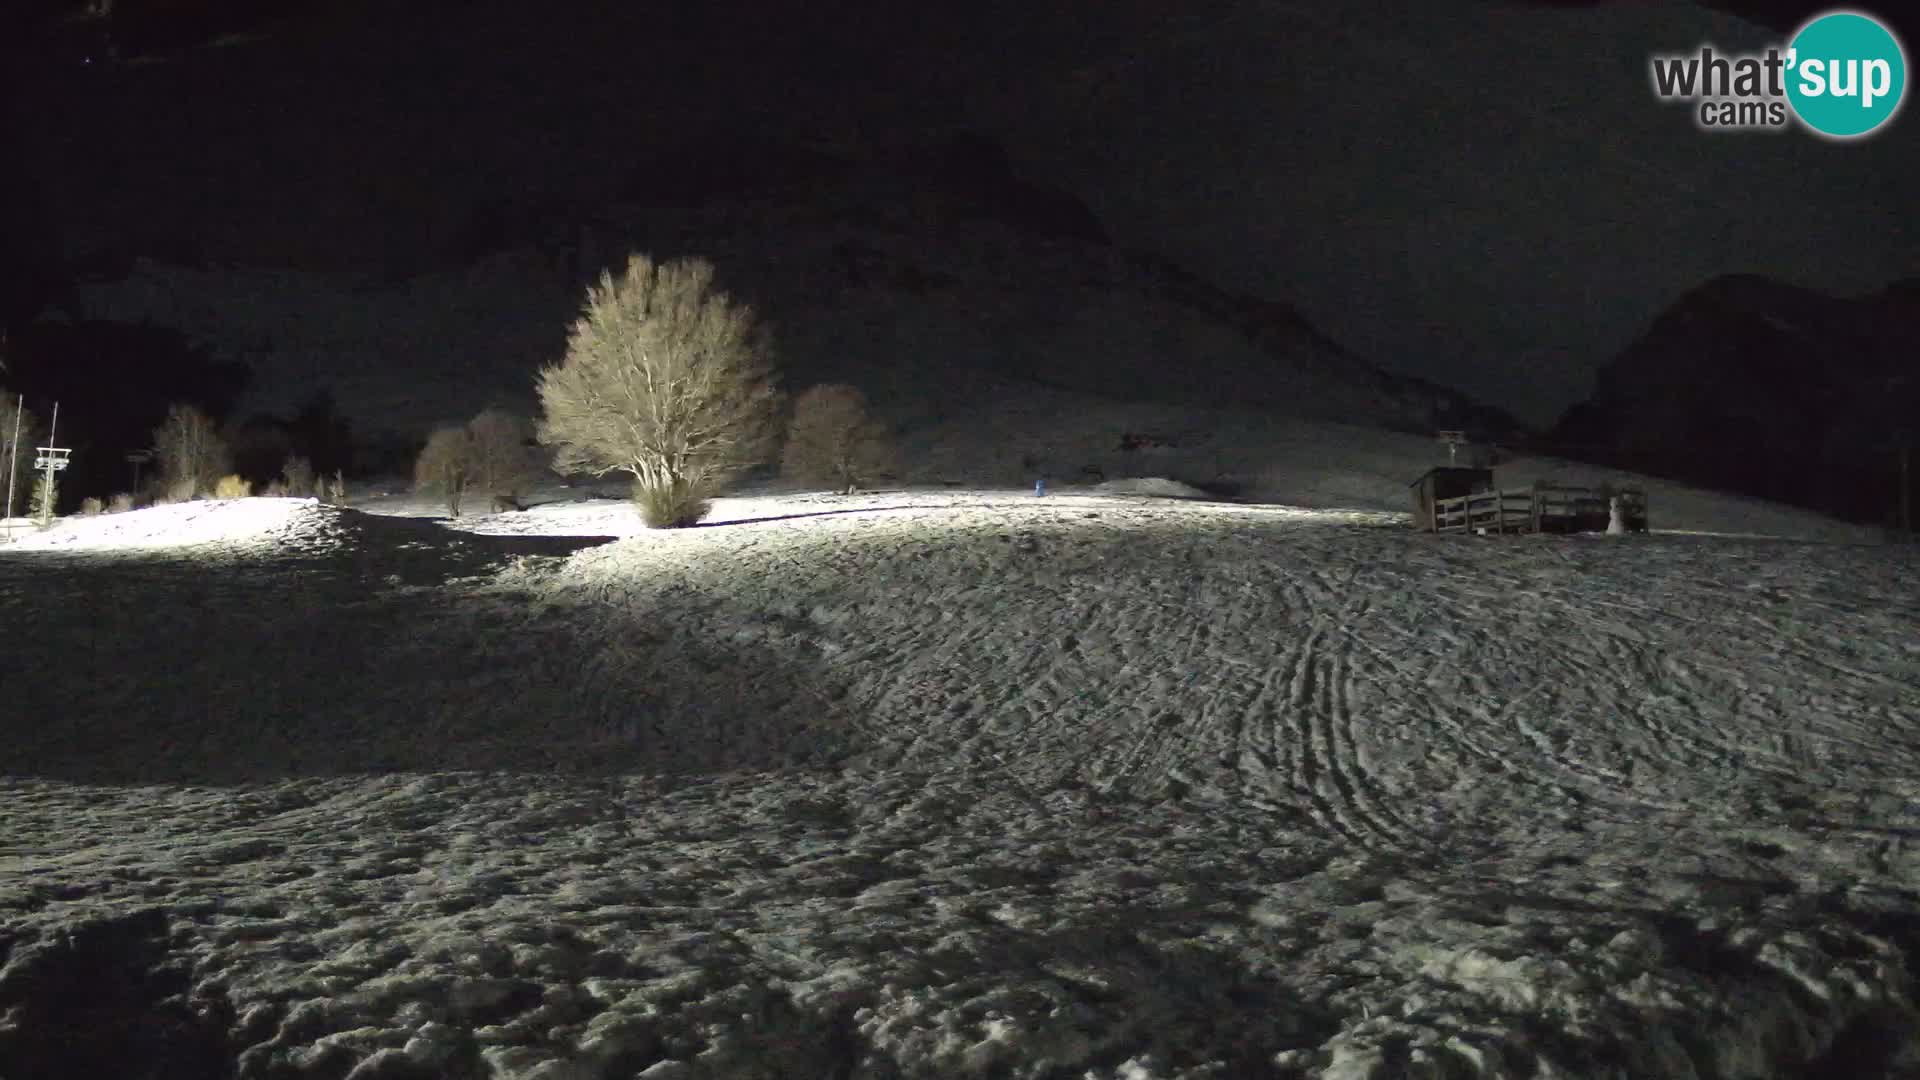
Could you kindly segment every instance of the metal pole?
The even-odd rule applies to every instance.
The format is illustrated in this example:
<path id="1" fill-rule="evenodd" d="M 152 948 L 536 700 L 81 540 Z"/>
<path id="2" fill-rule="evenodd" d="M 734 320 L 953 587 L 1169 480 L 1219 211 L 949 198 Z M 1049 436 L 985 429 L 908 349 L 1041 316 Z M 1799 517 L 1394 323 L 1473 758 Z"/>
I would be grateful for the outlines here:
<path id="1" fill-rule="evenodd" d="M 16 419 L 8 461 L 9 468 L 7 496 L 4 512 L 0 517 L 5 517 L 8 538 L 10 541 L 12 532 L 12 509 L 14 501 L 18 460 L 17 450 L 24 409 L 24 394 L 17 397 Z"/>

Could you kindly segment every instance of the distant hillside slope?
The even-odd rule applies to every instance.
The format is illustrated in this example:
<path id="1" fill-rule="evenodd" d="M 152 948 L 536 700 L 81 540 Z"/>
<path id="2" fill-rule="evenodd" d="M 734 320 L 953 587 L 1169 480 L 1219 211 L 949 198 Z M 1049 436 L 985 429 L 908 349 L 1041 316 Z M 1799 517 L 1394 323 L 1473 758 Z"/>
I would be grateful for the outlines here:
<path id="1" fill-rule="evenodd" d="M 976 149 L 977 178 L 939 183 L 898 160 L 800 168 L 789 182 L 698 199 L 636 198 L 610 204 L 585 217 L 507 224 L 470 261 L 409 277 L 173 264 L 143 259 L 77 287 L 84 317 L 177 327 L 221 357 L 245 361 L 254 371 L 240 410 L 286 412 L 325 390 L 360 431 L 416 436 L 428 425 L 496 402 L 530 408 L 534 370 L 559 358 L 588 281 L 632 252 L 710 257 L 723 287 L 760 313 L 775 333 L 786 380 L 794 388 L 825 380 L 856 381 L 897 421 L 912 427 L 985 406 L 1000 387 L 1049 387 L 1115 399 L 1195 406 L 1253 406 L 1285 414 L 1424 432 L 1440 424 L 1505 437 L 1519 425 L 1444 388 L 1386 373 L 1325 337 L 1285 304 L 1230 294 L 1167 263 L 1110 246 L 1068 196 L 1020 185 Z"/>

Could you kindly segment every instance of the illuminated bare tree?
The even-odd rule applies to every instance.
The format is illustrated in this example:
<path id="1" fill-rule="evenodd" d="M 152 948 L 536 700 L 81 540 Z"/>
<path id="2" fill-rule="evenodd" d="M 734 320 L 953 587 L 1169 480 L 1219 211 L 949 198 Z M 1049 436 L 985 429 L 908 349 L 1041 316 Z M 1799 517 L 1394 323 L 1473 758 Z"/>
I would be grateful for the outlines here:
<path id="1" fill-rule="evenodd" d="M 434 430 L 415 462 L 415 488 L 418 492 L 443 494 L 446 498 L 450 516 L 460 516 L 462 496 L 472 481 L 475 456 L 472 433 L 465 425 L 447 425 Z"/>
<path id="2" fill-rule="evenodd" d="M 866 398 L 860 390 L 847 384 L 820 384 L 809 389 L 797 397 L 781 461 L 783 474 L 802 484 L 830 484 L 848 494 L 897 469 L 898 454 L 888 428 L 868 415 Z"/>
<path id="3" fill-rule="evenodd" d="M 295 454 L 287 457 L 283 463 L 280 481 L 284 493 L 291 497 L 302 498 L 311 497 L 316 494 L 316 477 L 310 459 L 302 455 Z"/>
<path id="4" fill-rule="evenodd" d="M 212 420 L 191 404 L 175 404 L 169 408 L 167 420 L 154 431 L 154 455 L 158 463 L 159 480 L 162 489 L 175 499 L 190 499 L 208 491 L 218 478 L 231 472 L 232 460 L 226 442 L 218 433 Z"/>
<path id="5" fill-rule="evenodd" d="M 467 425 L 472 453 L 472 481 L 482 495 L 515 498 L 533 482 L 539 471 L 537 456 L 530 444 L 536 435 L 530 421 L 501 409 L 490 408 L 476 415 Z"/>
<path id="6" fill-rule="evenodd" d="M 708 501 L 747 468 L 768 458 L 776 438 L 780 397 L 767 343 L 751 310 L 714 288 L 712 264 L 704 260 L 678 260 L 657 264 L 644 255 L 634 255 L 619 278 L 607 272 L 589 292 L 586 309 L 571 328 L 566 359 L 539 372 L 538 389 L 544 411 L 538 438 L 556 449 L 555 468 L 565 472 L 625 472 L 634 476 L 634 496 L 647 523 L 657 528 L 696 524 L 708 511 Z"/>

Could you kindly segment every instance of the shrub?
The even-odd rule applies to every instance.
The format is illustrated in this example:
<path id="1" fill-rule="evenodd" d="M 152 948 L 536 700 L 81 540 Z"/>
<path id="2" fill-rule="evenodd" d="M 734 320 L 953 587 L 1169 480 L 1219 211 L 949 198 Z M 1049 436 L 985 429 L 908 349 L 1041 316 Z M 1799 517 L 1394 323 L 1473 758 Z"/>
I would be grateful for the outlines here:
<path id="1" fill-rule="evenodd" d="M 288 497 L 288 489 L 284 480 L 276 479 L 266 485 L 262 493 L 265 498 L 281 498 Z"/>
<path id="2" fill-rule="evenodd" d="M 162 496 L 156 501 L 163 505 L 167 505 L 191 501 L 196 497 L 197 485 L 191 477 L 178 479 L 164 486 Z"/>
<path id="3" fill-rule="evenodd" d="M 459 516 L 464 495 L 473 490 L 493 499 L 496 510 L 502 502 L 518 506 L 518 493 L 534 480 L 538 470 L 531 422 L 503 410 L 487 408 L 463 425 L 447 425 L 435 430 L 414 462 L 415 491 L 445 494 L 451 516 Z M 344 497 L 344 484 L 337 471 L 331 485 L 335 498 Z"/>
<path id="4" fill-rule="evenodd" d="M 316 495 L 336 504 L 344 503 L 346 491 L 342 469 L 336 469 L 329 480 L 323 481 L 321 485 L 317 485 Z M 320 486 L 324 486 L 324 491 L 317 490 Z"/>
<path id="5" fill-rule="evenodd" d="M 448 425 L 435 429 L 415 461 L 415 490 L 424 493 L 439 493 L 446 497 L 450 516 L 460 516 L 461 497 L 471 481 L 474 456 L 469 429 L 461 425 Z"/>
<path id="6" fill-rule="evenodd" d="M 705 492 L 689 483 L 650 483 L 636 478 L 633 485 L 632 497 L 645 523 L 652 528 L 675 528 L 693 525 L 704 519 L 711 510 L 711 501 Z"/>
<path id="7" fill-rule="evenodd" d="M 82 516 L 97 516 L 103 513 L 105 508 L 102 500 L 96 497 L 87 497 L 82 501 L 81 510 Z"/>
<path id="8" fill-rule="evenodd" d="M 112 495 L 107 509 L 112 513 L 122 513 L 131 511 L 135 505 L 135 497 L 130 493 L 119 493 Z"/>
<path id="9" fill-rule="evenodd" d="M 472 484 L 488 496 L 505 496 L 514 500 L 538 475 L 539 468 L 532 444 L 535 433 L 531 421 L 499 409 L 487 409 L 475 416 L 467 425 L 470 440 Z"/>
<path id="10" fill-rule="evenodd" d="M 176 404 L 170 407 L 167 418 L 153 433 L 161 487 L 176 501 L 188 500 L 209 489 L 217 479 L 231 472 L 231 456 L 225 442 L 215 429 L 211 419 L 192 405 Z"/>
<path id="11" fill-rule="evenodd" d="M 279 483 L 282 495 L 290 494 L 296 497 L 305 497 L 316 492 L 316 476 L 312 465 L 308 458 L 295 454 L 286 458 L 282 466 Z"/>
<path id="12" fill-rule="evenodd" d="M 218 499 L 244 499 L 252 496 L 252 484 L 236 474 L 228 474 L 221 477 L 215 484 L 214 497 Z"/>
<path id="13" fill-rule="evenodd" d="M 783 474 L 802 484 L 829 484 L 850 494 L 897 469 L 897 451 L 887 427 L 868 417 L 866 396 L 858 389 L 845 384 L 823 384 L 812 387 L 797 397 L 781 464 Z"/>
<path id="14" fill-rule="evenodd" d="M 620 278 L 606 272 L 589 292 L 586 309 L 570 329 L 566 356 L 560 364 L 542 368 L 537 382 L 544 413 L 538 429 L 539 441 L 556 449 L 554 468 L 562 472 L 629 473 L 634 477 L 634 497 L 649 525 L 661 527 L 692 525 L 706 512 L 708 501 L 747 468 L 766 459 L 775 437 L 780 398 L 768 346 L 752 312 L 713 287 L 714 266 L 704 260 L 678 260 L 657 264 L 644 255 L 633 255 Z"/>

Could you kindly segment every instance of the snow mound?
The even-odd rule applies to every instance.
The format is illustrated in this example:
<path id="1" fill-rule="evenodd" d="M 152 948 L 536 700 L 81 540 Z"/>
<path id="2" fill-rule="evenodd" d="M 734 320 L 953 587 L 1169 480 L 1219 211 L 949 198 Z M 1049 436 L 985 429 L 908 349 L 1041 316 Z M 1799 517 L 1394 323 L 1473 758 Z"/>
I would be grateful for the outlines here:
<path id="1" fill-rule="evenodd" d="M 471 546 L 471 534 L 451 531 L 436 522 L 416 518 L 374 515 L 353 509 L 324 504 L 312 498 L 256 498 L 205 500 L 151 507 L 122 513 L 62 518 L 46 529 L 30 526 L 16 527 L 14 543 L 0 551 L 61 552 L 76 556 L 126 554 L 172 554 L 191 559 L 344 557 L 368 566 L 408 561 L 409 553 L 433 551 L 441 558 Z"/>
<path id="2" fill-rule="evenodd" d="M 88 549 L 93 550 L 186 548 L 207 545 L 225 546 L 263 544 L 311 529 L 328 519 L 331 512 L 320 509 L 317 499 L 277 498 L 249 498 L 184 502 L 120 513 L 61 518 L 45 529 L 15 526 L 13 548 L 20 550 Z"/>
<path id="3" fill-rule="evenodd" d="M 1092 486 L 1092 490 L 1107 494 L 1147 496 L 1165 498 L 1198 499 L 1214 499 L 1213 495 L 1192 485 L 1162 477 L 1139 477 L 1105 481 Z"/>

